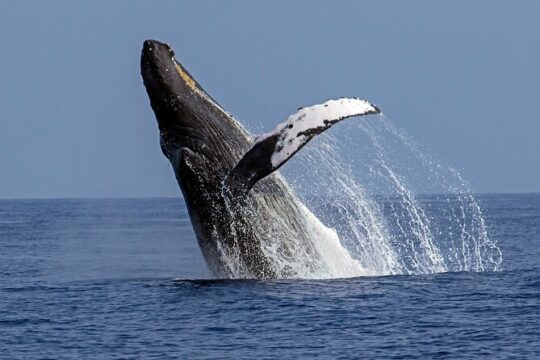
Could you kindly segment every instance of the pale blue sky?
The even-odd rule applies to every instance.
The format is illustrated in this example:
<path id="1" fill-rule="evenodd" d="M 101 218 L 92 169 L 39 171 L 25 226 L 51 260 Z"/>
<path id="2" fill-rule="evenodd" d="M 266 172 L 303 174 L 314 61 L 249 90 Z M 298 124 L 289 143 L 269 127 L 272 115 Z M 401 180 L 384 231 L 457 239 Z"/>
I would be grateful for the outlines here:
<path id="1" fill-rule="evenodd" d="M 40 197 L 178 196 L 179 192 L 171 170 L 159 149 L 157 128 L 139 74 L 139 58 L 143 39 L 154 38 L 171 43 L 179 58 L 215 99 L 253 130 L 269 130 L 298 107 L 342 96 L 359 96 L 372 100 L 396 123 L 447 161 L 461 169 L 476 192 L 540 192 L 540 117 L 537 111 L 540 94 L 539 2 L 533 1 L 277 1 L 189 1 L 94 1 L 81 2 L 67 1 L 3 1 L 0 6 L 0 198 Z"/>

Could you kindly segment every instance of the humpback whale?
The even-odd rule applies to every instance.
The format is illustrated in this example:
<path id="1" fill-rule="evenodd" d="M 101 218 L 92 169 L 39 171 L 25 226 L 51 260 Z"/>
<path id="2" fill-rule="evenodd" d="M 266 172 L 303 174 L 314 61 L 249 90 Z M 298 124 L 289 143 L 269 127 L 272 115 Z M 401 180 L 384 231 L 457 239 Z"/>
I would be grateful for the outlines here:
<path id="1" fill-rule="evenodd" d="M 310 238 L 310 221 L 316 218 L 295 196 L 277 170 L 314 137 L 340 121 L 352 117 L 380 113 L 379 109 L 368 101 L 357 98 L 342 98 L 307 107 L 301 108 L 270 132 L 254 137 L 209 95 L 177 59 L 170 45 L 154 40 L 145 40 L 141 56 L 141 75 L 158 124 L 161 150 L 170 162 L 182 193 L 199 246 L 209 269 L 215 277 L 278 278 L 294 277 L 298 275 L 288 260 L 299 256 L 298 247 L 305 259 L 305 267 L 314 266 L 310 259 L 320 257 L 320 251 Z M 286 241 L 276 241 L 284 236 L 301 245 L 293 249 Z"/>

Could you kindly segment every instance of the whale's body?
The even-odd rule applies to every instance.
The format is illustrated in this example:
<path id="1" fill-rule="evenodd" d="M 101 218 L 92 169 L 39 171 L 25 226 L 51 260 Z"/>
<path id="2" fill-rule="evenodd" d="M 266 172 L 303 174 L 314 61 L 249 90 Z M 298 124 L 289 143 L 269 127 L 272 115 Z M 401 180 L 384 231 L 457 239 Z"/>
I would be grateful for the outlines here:
<path id="1" fill-rule="evenodd" d="M 195 234 L 208 267 L 216 277 L 249 277 L 264 278 L 291 277 L 297 275 L 294 269 L 287 265 L 297 253 L 287 245 L 287 241 L 275 241 L 276 247 L 272 247 L 274 239 L 285 236 L 301 244 L 303 256 L 316 259 L 320 254 L 309 237 L 308 227 L 313 215 L 299 202 L 276 170 L 315 135 L 329 128 L 332 124 L 349 116 L 377 113 L 378 109 L 365 101 L 357 99 L 334 100 L 336 104 L 330 102 L 301 110 L 272 132 L 255 139 L 230 115 L 211 98 L 175 58 L 169 46 L 157 41 L 149 40 L 144 43 L 141 59 L 141 74 L 159 125 L 161 148 L 164 154 L 170 161 L 183 194 Z M 309 114 L 323 114 L 321 119 Z"/>

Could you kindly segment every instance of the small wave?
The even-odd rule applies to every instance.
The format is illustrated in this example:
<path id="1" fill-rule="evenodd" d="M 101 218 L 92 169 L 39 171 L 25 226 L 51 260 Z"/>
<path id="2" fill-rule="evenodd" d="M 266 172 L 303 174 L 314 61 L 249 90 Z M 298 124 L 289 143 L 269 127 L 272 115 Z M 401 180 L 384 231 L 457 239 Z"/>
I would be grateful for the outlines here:
<path id="1" fill-rule="evenodd" d="M 51 319 L 41 318 L 34 319 L 26 318 L 22 318 L 18 319 L 0 319 L 0 325 L 12 326 L 25 325 L 29 324 L 30 325 L 36 325 L 46 323 L 52 323 Z"/>

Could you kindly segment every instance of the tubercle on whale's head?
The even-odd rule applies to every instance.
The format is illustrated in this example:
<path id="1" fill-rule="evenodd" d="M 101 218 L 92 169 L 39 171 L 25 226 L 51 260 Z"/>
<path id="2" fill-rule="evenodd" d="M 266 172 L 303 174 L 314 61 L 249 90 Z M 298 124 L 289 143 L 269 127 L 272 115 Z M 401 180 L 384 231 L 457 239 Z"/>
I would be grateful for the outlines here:
<path id="1" fill-rule="evenodd" d="M 141 73 L 146 86 L 157 85 L 174 87 L 181 86 L 186 86 L 193 91 L 203 91 L 197 83 L 175 58 L 175 53 L 169 45 L 155 40 L 145 40 L 143 46 L 141 60 Z"/>

